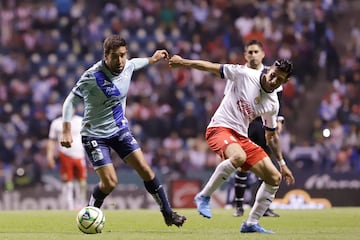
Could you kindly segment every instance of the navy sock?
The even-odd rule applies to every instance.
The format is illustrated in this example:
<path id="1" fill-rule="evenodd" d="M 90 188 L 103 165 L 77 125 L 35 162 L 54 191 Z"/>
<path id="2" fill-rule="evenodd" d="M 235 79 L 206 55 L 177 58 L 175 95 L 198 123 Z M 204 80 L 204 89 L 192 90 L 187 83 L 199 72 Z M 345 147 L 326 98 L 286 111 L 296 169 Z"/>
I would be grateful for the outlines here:
<path id="1" fill-rule="evenodd" d="M 245 191 L 247 186 L 247 179 L 248 173 L 246 172 L 242 172 L 237 170 L 235 176 L 234 182 L 235 190 L 235 207 L 242 208 L 243 208 L 244 196 Z"/>
<path id="2" fill-rule="evenodd" d="M 153 180 L 148 181 L 144 181 L 144 184 L 147 191 L 152 195 L 154 199 L 158 204 L 160 206 L 160 210 L 164 212 L 171 212 L 172 210 L 166 194 L 162 186 L 156 176 L 155 177 Z"/>
<path id="3" fill-rule="evenodd" d="M 104 199 L 109 195 L 104 193 L 100 190 L 99 185 L 96 185 L 91 196 L 89 201 L 88 206 L 92 206 L 100 208 L 102 206 Z"/>

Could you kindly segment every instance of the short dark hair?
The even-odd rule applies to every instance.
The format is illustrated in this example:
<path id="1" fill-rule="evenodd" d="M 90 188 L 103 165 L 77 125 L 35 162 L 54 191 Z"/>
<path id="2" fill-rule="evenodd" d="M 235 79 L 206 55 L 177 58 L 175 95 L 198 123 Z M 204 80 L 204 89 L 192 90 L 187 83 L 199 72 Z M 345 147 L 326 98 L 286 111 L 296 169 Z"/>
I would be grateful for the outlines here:
<path id="1" fill-rule="evenodd" d="M 103 45 L 104 53 L 105 55 L 109 54 L 111 50 L 115 50 L 122 46 L 125 46 L 126 48 L 126 41 L 118 35 L 109 35 L 104 41 Z"/>
<path id="2" fill-rule="evenodd" d="M 274 65 L 280 70 L 286 73 L 287 73 L 287 78 L 292 74 L 293 70 L 293 64 L 290 60 L 286 59 L 279 59 L 275 61 Z"/>
<path id="3" fill-rule="evenodd" d="M 253 39 L 249 41 L 245 44 L 245 50 L 244 48 L 245 52 L 247 48 L 252 45 L 256 45 L 259 46 L 263 51 L 263 46 L 262 42 L 256 39 Z"/>

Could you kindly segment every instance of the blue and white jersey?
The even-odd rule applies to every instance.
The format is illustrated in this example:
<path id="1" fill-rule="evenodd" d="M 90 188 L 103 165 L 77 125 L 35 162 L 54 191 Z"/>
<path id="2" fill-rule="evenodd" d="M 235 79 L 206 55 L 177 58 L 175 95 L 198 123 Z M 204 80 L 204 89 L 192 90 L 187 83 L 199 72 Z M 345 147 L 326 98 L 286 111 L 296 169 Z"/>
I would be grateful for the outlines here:
<path id="1" fill-rule="evenodd" d="M 128 125 L 128 121 L 125 116 L 126 100 L 133 72 L 145 66 L 149 63 L 148 58 L 134 58 L 130 60 L 127 60 L 123 71 L 118 75 L 114 75 L 107 69 L 103 60 L 99 61 L 86 71 L 85 71 L 76 84 L 64 104 L 63 119 L 66 121 L 71 118 L 73 111 L 73 105 L 81 101 L 84 105 L 84 115 L 82 124 L 81 135 L 105 138 L 112 136 Z"/>

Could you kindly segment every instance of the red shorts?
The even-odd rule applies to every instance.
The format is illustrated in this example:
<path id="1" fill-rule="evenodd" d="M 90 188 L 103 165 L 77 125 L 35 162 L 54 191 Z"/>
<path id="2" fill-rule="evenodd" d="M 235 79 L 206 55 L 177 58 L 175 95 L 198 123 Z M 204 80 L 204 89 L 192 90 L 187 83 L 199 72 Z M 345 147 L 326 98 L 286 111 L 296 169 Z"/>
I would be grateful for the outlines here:
<path id="1" fill-rule="evenodd" d="M 222 158 L 223 160 L 226 159 L 225 155 L 225 151 L 226 147 L 230 144 L 235 143 L 239 144 L 246 154 L 246 159 L 245 163 L 240 167 L 246 171 L 248 170 L 258 162 L 264 158 L 268 156 L 264 150 L 259 146 L 253 142 L 247 137 L 242 136 L 233 130 L 229 128 L 221 127 L 211 127 L 206 130 L 206 139 L 210 148 Z"/>
<path id="2" fill-rule="evenodd" d="M 85 162 L 83 159 L 79 159 L 73 158 L 60 152 L 59 155 L 60 165 L 60 169 L 61 179 L 64 181 L 72 181 L 74 178 L 78 180 L 85 180 L 87 176 L 87 171 Z"/>

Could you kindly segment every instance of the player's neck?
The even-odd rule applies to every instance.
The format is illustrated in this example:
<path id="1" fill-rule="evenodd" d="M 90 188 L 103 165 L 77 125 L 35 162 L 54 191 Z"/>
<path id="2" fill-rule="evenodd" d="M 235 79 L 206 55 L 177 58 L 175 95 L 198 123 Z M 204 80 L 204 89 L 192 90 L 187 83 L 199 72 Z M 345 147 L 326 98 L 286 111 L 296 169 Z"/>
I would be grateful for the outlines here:
<path id="1" fill-rule="evenodd" d="M 261 71 L 263 68 L 263 64 L 262 63 L 256 66 L 250 66 L 249 63 L 246 63 L 246 66 L 249 68 Z"/>

